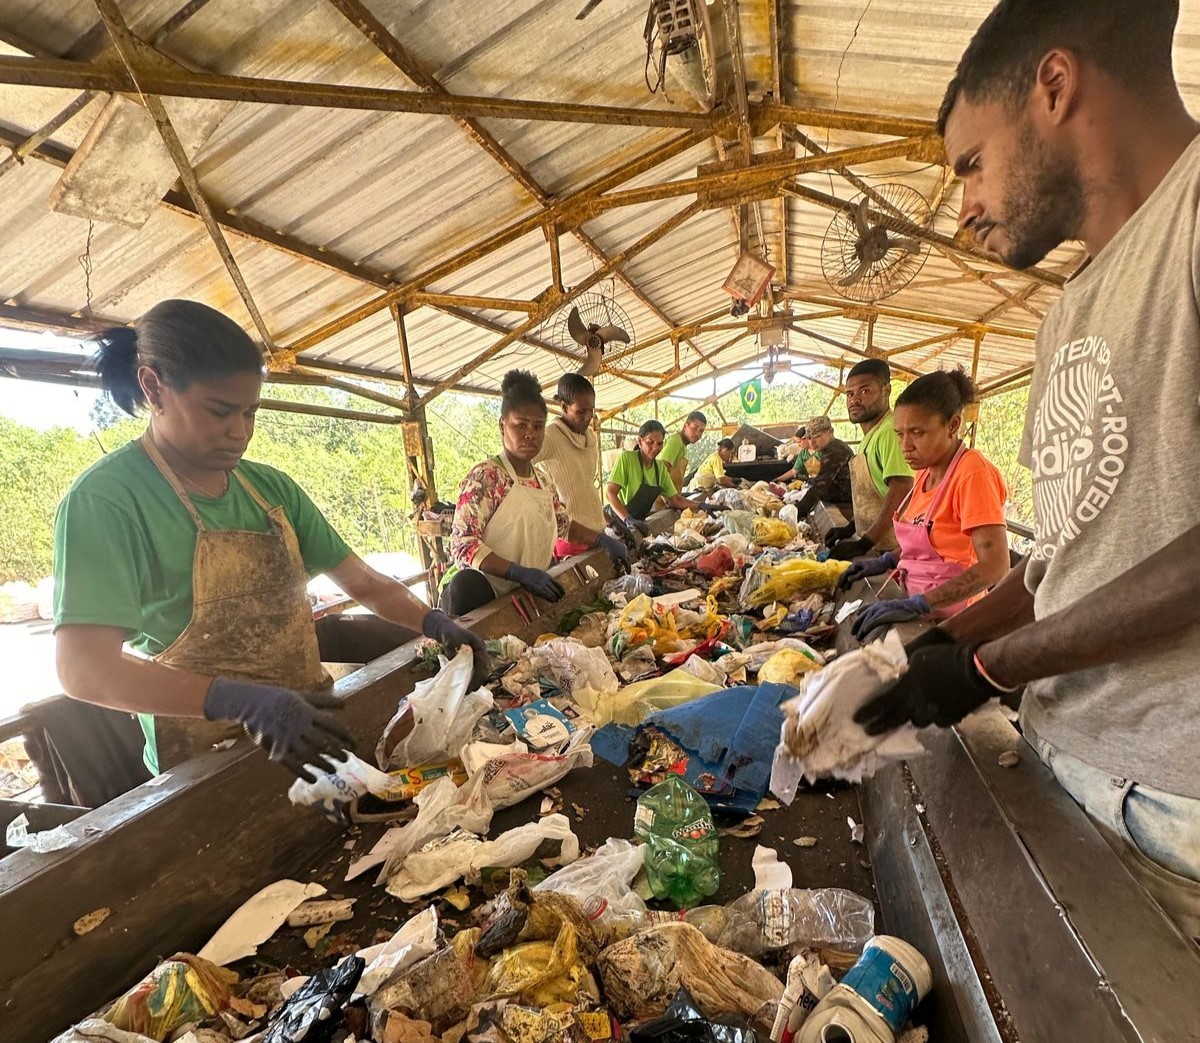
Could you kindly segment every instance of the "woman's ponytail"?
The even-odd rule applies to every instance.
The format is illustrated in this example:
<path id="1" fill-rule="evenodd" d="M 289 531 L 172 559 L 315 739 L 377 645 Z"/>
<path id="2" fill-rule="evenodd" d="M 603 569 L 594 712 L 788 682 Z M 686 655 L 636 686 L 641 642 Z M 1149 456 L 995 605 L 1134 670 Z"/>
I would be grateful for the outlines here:
<path id="1" fill-rule="evenodd" d="M 97 350 L 92 359 L 92 364 L 99 375 L 102 388 L 119 408 L 131 415 L 136 415 L 140 407 L 145 405 L 145 394 L 138 380 L 138 336 L 136 331 L 129 327 L 115 327 L 104 331 L 97 339 Z"/>

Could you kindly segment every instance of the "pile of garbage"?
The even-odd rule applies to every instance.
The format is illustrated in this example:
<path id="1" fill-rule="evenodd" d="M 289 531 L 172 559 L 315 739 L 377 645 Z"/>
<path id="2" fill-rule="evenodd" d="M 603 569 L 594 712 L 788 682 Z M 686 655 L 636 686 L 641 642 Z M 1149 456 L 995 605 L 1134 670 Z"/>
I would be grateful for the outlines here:
<path id="1" fill-rule="evenodd" d="M 925 960 L 900 940 L 874 936 L 873 903 L 849 890 L 794 888 L 790 868 L 768 847 L 754 851 L 755 888 L 726 906 L 710 903 L 721 883 L 715 814 L 743 818 L 792 799 L 802 778 L 863 778 L 887 761 L 921 751 L 913 733 L 869 737 L 851 720 L 855 709 L 905 669 L 904 651 L 893 638 L 837 658 L 834 592 L 847 563 L 828 561 L 817 535 L 795 516 L 799 491 L 761 484 L 716 493 L 728 509 L 718 517 L 685 512 L 668 532 L 643 542 L 633 569 L 530 643 L 511 635 L 489 643 L 495 668 L 487 686 L 472 689 L 473 651 L 465 646 L 404 697 L 378 739 L 373 764 L 354 756 L 291 787 L 289 797 L 341 823 L 387 823 L 370 850 L 348 863 L 347 881 L 373 871 L 378 888 L 418 911 L 376 943 L 314 966 L 266 972 L 250 957 L 284 925 L 301 930 L 314 958 L 331 927 L 354 916 L 354 898 L 328 897 L 322 884 L 280 881 L 251 898 L 198 953 L 174 955 L 103 1012 L 59 1037 L 57 1043 L 167 1041 L 186 1043 L 549 1043 L 555 1041 L 817 1040 L 826 1026 L 839 1025 L 854 1039 L 892 1043 L 931 984 Z M 640 793 L 625 837 L 613 837 L 594 851 L 583 851 L 554 784 L 598 758 L 620 768 Z M 543 794 L 530 821 L 492 836 L 494 813 Z M 435 898 L 470 916 L 469 927 L 439 917 Z"/>

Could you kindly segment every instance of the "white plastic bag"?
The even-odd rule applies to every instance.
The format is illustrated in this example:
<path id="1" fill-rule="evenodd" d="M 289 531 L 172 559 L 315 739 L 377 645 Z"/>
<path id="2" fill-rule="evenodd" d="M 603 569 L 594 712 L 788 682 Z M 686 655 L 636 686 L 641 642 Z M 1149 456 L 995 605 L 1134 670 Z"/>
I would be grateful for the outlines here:
<path id="1" fill-rule="evenodd" d="M 383 944 L 359 951 L 357 955 L 368 961 L 355 991 L 367 997 L 371 996 L 395 973 L 405 969 L 435 952 L 438 947 L 438 918 L 435 906 L 430 906 L 410 919 L 396 931 L 392 938 Z"/>
<path id="2" fill-rule="evenodd" d="M 780 520 L 785 522 L 794 528 L 798 528 L 799 524 L 799 519 L 797 506 L 793 503 L 787 503 L 780 511 L 778 516 Z"/>
<path id="3" fill-rule="evenodd" d="M 388 793 L 391 782 L 389 775 L 348 752 L 346 758 L 332 774 L 312 765 L 318 781 L 311 783 L 302 778 L 297 778 L 288 789 L 288 797 L 293 804 L 317 807 L 328 816 L 342 822 L 353 800 L 370 792 L 382 797 Z"/>
<path id="4" fill-rule="evenodd" d="M 485 792 L 467 786 L 457 787 L 450 777 L 444 777 L 423 790 L 414 800 L 418 808 L 417 818 L 405 825 L 391 829 L 363 860 L 351 865 L 347 879 L 382 861 L 386 863 L 379 882 L 395 874 L 410 853 L 435 839 L 459 830 L 481 835 L 486 834 L 492 820 L 493 808 Z"/>
<path id="5" fill-rule="evenodd" d="M 547 755 L 532 753 L 521 743 L 498 747 L 494 744 L 473 743 L 463 748 L 462 759 L 470 779 L 464 788 L 474 794 L 483 792 L 495 810 L 511 806 L 555 783 L 577 766 L 592 766 L 593 756 L 589 740 L 595 729 L 585 726 L 577 729 L 561 754 Z"/>
<path id="6" fill-rule="evenodd" d="M 642 869 L 645 850 L 643 845 L 633 843 L 623 838 L 609 838 L 594 854 L 578 860 L 550 875 L 534 887 L 534 891 L 553 891 L 571 895 L 583 905 L 589 898 L 598 897 L 607 902 L 607 908 L 618 913 L 641 913 L 645 911 L 645 903 L 632 889 L 632 883 Z"/>
<path id="7" fill-rule="evenodd" d="M 7 825 L 5 841 L 8 847 L 13 848 L 25 847 L 36 853 L 49 853 L 77 844 L 80 839 L 68 831 L 65 825 L 60 825 L 50 829 L 38 832 L 30 832 L 26 814 L 20 814 Z"/>
<path id="8" fill-rule="evenodd" d="M 493 841 L 484 841 L 479 837 L 459 830 L 409 855 L 399 872 L 388 883 L 387 892 L 403 901 L 411 902 L 453 883 L 462 877 L 474 877 L 485 867 L 512 867 L 530 858 L 545 840 L 560 841 L 560 853 L 555 861 L 562 865 L 578 859 L 579 844 L 567 818 L 561 814 L 552 814 L 502 834 Z"/>
<path id="9" fill-rule="evenodd" d="M 152 1039 L 139 1033 L 122 1030 L 100 1018 L 88 1018 L 56 1037 L 51 1043 L 156 1043 Z"/>
<path id="10" fill-rule="evenodd" d="M 811 781 L 829 776 L 859 783 L 888 763 L 926 752 L 910 724 L 881 736 L 870 736 L 853 719 L 855 712 L 905 673 L 908 662 L 901 639 L 893 629 L 882 640 L 840 657 L 822 670 L 807 676 L 799 695 L 781 705 L 785 718 L 772 766 L 770 790 L 785 803 L 791 804 L 801 776 Z"/>
<path id="11" fill-rule="evenodd" d="M 556 638 L 537 644 L 529 649 L 527 654 L 538 673 L 554 681 L 565 695 L 574 697 L 579 691 L 615 692 L 620 684 L 602 648 L 586 646 L 572 637 Z"/>
<path id="12" fill-rule="evenodd" d="M 376 757 L 379 766 L 387 770 L 441 763 L 458 757 L 459 750 L 468 741 L 475 723 L 495 705 L 491 692 L 485 688 L 468 692 L 473 669 L 473 651 L 469 645 L 463 643 L 453 660 L 447 661 L 441 656 L 442 667 L 435 677 L 417 682 L 412 693 L 402 700 L 396 713 L 386 727 L 377 746 Z M 395 738 L 406 726 L 409 730 L 400 738 Z"/>

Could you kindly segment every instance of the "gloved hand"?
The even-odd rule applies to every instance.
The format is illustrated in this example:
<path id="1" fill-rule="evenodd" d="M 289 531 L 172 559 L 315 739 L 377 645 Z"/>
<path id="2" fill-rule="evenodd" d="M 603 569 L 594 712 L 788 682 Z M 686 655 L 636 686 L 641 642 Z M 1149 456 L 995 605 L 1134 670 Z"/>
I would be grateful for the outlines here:
<path id="1" fill-rule="evenodd" d="M 696 509 L 704 512 L 711 516 L 728 510 L 729 508 L 725 505 L 703 502 L 695 504 Z"/>
<path id="2" fill-rule="evenodd" d="M 852 627 L 852 635 L 861 642 L 866 640 L 868 634 L 874 629 L 918 619 L 931 613 L 931 606 L 923 593 L 906 598 L 879 601 L 859 613 Z"/>
<path id="3" fill-rule="evenodd" d="M 647 522 L 629 515 L 623 520 L 626 525 L 647 537 L 650 535 L 650 529 Z"/>
<path id="4" fill-rule="evenodd" d="M 854 535 L 855 527 L 853 523 L 845 525 L 832 527 L 827 533 L 825 539 L 825 545 L 828 549 L 834 547 L 837 543 Z"/>
<path id="5" fill-rule="evenodd" d="M 345 750 L 355 747 L 355 739 L 331 717 L 317 708 L 341 707 L 341 700 L 323 693 L 314 693 L 306 696 L 285 688 L 219 677 L 211 683 L 204 704 L 204 714 L 210 720 L 233 720 L 242 723 L 254 742 L 268 752 L 269 758 L 282 764 L 295 774 L 313 783 L 318 779 L 306 764 L 330 771 L 336 770 L 335 760 L 344 759 Z"/>
<path id="6" fill-rule="evenodd" d="M 505 578 L 522 586 L 544 600 L 551 602 L 557 602 L 565 596 L 565 589 L 546 570 L 523 566 L 514 562 L 509 565 L 505 573 Z"/>
<path id="7" fill-rule="evenodd" d="M 955 644 L 955 640 L 946 630 L 939 626 L 933 626 L 927 628 L 905 646 L 905 651 L 909 659 L 917 651 L 922 648 L 942 646 Z"/>
<path id="8" fill-rule="evenodd" d="M 622 540 L 601 531 L 594 545 L 604 550 L 614 565 L 627 570 L 631 562 L 628 549 Z"/>
<path id="9" fill-rule="evenodd" d="M 982 676 L 974 664 L 974 654 L 978 645 L 937 642 L 919 647 L 909 658 L 909 669 L 893 686 L 860 708 L 853 718 L 871 735 L 880 735 L 910 722 L 918 728 L 932 725 L 948 728 L 993 698 L 1006 694 Z"/>
<path id="10" fill-rule="evenodd" d="M 844 572 L 839 579 L 837 586 L 842 590 L 848 589 L 851 585 L 861 579 L 884 574 L 895 569 L 899 561 L 899 556 L 893 552 L 887 552 L 877 557 L 865 557 L 854 560 L 849 569 Z"/>
<path id="11" fill-rule="evenodd" d="M 441 644 L 451 658 L 463 644 L 469 645 L 473 651 L 472 691 L 485 683 L 492 670 L 491 660 L 484 639 L 477 634 L 453 620 L 444 612 L 438 609 L 433 609 L 426 614 L 422 624 L 422 635 Z"/>
<path id="12" fill-rule="evenodd" d="M 865 555 L 871 550 L 873 543 L 864 537 L 859 538 L 846 538 L 835 543 L 830 550 L 830 558 L 834 560 L 843 560 L 848 561 Z"/>

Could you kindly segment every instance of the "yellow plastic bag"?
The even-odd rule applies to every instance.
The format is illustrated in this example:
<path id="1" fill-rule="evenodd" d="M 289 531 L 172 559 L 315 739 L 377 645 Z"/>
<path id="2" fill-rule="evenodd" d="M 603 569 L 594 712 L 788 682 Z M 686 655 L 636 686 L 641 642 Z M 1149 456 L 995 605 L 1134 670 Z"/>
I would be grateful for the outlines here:
<path id="1" fill-rule="evenodd" d="M 683 639 L 676 629 L 674 615 L 669 609 L 657 610 L 649 596 L 643 594 L 633 599 L 619 615 L 616 628 L 625 635 L 624 649 L 630 649 L 652 641 L 655 654 L 659 656 L 681 651 Z"/>
<path id="2" fill-rule="evenodd" d="M 238 975 L 197 956 L 180 953 L 161 963 L 140 982 L 118 999 L 102 1017 L 117 1028 L 162 1041 L 184 1023 L 207 1019 L 228 1005 L 230 997 L 230 986 L 238 980 Z"/>
<path id="3" fill-rule="evenodd" d="M 747 607 L 759 607 L 775 601 L 787 602 L 800 596 L 818 592 L 832 593 L 841 574 L 849 568 L 849 562 L 831 560 L 822 562 L 795 556 L 777 564 L 756 566 L 760 574 L 766 577 L 765 581 L 747 597 Z"/>
<path id="4" fill-rule="evenodd" d="M 783 547 L 792 541 L 797 535 L 797 528 L 778 518 L 759 517 L 754 520 L 753 529 L 753 542 L 760 546 Z"/>
<path id="5" fill-rule="evenodd" d="M 650 713 L 680 705 L 719 690 L 720 686 L 703 681 L 680 667 L 662 676 L 634 682 L 611 694 L 603 693 L 592 702 L 581 705 L 585 713 L 598 728 L 612 722 L 625 725 L 639 725 Z"/>
<path id="6" fill-rule="evenodd" d="M 594 979 L 579 954 L 577 934 L 572 923 L 564 921 L 555 940 L 530 942 L 507 949 L 494 961 L 488 975 L 486 988 L 488 996 L 516 996 L 534 1008 L 543 1008 L 560 1003 L 572 1005 L 581 1002 L 599 1002 L 599 992 Z"/>
<path id="7" fill-rule="evenodd" d="M 684 510 L 674 524 L 674 535 L 680 535 L 686 530 L 690 529 L 695 531 L 702 530 L 708 519 L 707 513 L 693 510 Z"/>
<path id="8" fill-rule="evenodd" d="M 690 640 L 704 641 L 719 634 L 727 622 L 726 618 L 718 613 L 715 597 L 710 596 L 706 599 L 705 608 L 700 620 L 691 622 L 678 630 L 679 637 Z"/>
<path id="9" fill-rule="evenodd" d="M 782 649 L 770 657 L 758 672 L 759 682 L 773 682 L 796 685 L 805 674 L 817 671 L 821 668 L 820 664 L 802 652 L 794 649 Z"/>

